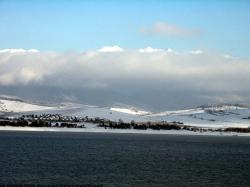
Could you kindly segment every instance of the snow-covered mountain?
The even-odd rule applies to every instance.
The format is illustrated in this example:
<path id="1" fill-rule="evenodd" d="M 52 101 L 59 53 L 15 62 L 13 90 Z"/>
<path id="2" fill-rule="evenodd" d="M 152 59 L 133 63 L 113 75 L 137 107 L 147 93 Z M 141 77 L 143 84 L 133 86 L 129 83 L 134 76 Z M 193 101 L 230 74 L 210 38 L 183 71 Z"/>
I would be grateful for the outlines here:
<path id="1" fill-rule="evenodd" d="M 31 113 L 38 114 L 44 113 L 59 114 L 71 116 L 76 116 L 83 117 L 87 116 L 92 117 L 98 117 L 112 120 L 117 121 L 121 119 L 126 122 L 135 121 L 177 121 L 182 122 L 186 125 L 202 127 L 214 128 L 235 127 L 250 127 L 250 109 L 245 106 L 224 104 L 211 106 L 203 106 L 191 109 L 180 110 L 172 111 L 167 111 L 156 113 L 146 111 L 129 106 L 130 107 L 102 107 L 94 106 L 72 103 L 63 103 L 56 105 L 36 104 L 15 99 L 0 98 L 0 113 L 7 115 L 15 115 Z"/>

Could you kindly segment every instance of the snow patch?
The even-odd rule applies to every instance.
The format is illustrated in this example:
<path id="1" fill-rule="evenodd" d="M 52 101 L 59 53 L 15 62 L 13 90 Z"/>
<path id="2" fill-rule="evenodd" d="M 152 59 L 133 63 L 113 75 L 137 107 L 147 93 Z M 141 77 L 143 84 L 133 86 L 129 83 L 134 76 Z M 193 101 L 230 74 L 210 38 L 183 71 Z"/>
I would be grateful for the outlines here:
<path id="1" fill-rule="evenodd" d="M 138 110 L 125 108 L 110 108 L 111 111 L 114 111 L 124 113 L 135 115 L 146 115 L 150 113 L 146 111 L 144 111 Z"/>
<path id="2" fill-rule="evenodd" d="M 158 116 L 173 115 L 188 115 L 193 114 L 204 113 L 204 110 L 198 108 L 196 109 L 190 109 L 182 110 L 170 111 L 166 111 L 153 114 L 150 116 Z"/>
<path id="3" fill-rule="evenodd" d="M 89 128 L 63 128 L 43 127 L 18 127 L 7 126 L 3 127 L 0 127 L 0 131 L 35 131 L 42 132 L 40 131 L 47 132 L 77 132 L 106 133 L 119 133 L 140 134 L 163 134 L 168 135 L 166 134 L 173 135 L 193 135 L 218 136 L 250 136 L 250 133 L 246 133 L 226 132 L 198 132 L 182 130 L 164 130 L 158 131 L 149 129 L 145 130 L 125 129 L 107 129 L 95 127 Z"/>

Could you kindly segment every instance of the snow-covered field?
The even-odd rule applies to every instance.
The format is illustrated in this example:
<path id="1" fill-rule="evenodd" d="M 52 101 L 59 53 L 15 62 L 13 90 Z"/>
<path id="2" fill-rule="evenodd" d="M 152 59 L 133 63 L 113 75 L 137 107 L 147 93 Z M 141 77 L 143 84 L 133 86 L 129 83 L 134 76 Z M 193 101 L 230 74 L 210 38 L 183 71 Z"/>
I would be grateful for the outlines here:
<path id="1" fill-rule="evenodd" d="M 167 111 L 156 113 L 139 110 L 135 108 L 131 108 L 101 107 L 78 104 L 71 103 L 61 104 L 57 106 L 48 106 L 29 103 L 17 100 L 0 99 L 0 115 L 15 116 L 26 114 L 61 114 L 67 116 L 72 116 L 83 117 L 87 116 L 92 118 L 96 117 L 108 119 L 113 121 L 117 121 L 121 119 L 125 122 L 130 122 L 133 120 L 136 122 L 159 121 L 177 121 L 182 122 L 186 125 L 191 126 L 207 128 L 216 128 L 239 127 L 245 128 L 250 127 L 250 109 L 246 107 L 230 105 L 224 105 L 209 107 L 198 107 L 193 109 L 189 109 L 173 111 Z M 80 129 L 82 131 L 91 130 L 87 128 L 85 129 Z M 155 131 L 158 133 L 162 133 L 164 132 Z M 78 131 L 79 129 L 75 129 L 74 131 Z M 125 130 L 121 130 L 121 132 L 125 132 Z M 94 131 L 99 129 L 92 129 Z M 111 131 L 106 129 L 105 131 Z M 119 130 L 114 130 L 117 132 Z M 138 132 L 143 132 L 139 130 Z"/>
<path id="2" fill-rule="evenodd" d="M 36 111 L 47 110 L 51 110 L 56 109 L 56 107 L 52 107 L 39 105 L 27 103 L 17 100 L 13 100 L 1 99 L 0 102 L 0 112 L 23 112 Z"/>
<path id="3" fill-rule="evenodd" d="M 46 127 L 15 127 L 9 126 L 1 127 L 0 125 L 0 131 L 26 131 L 41 132 L 45 131 L 46 132 L 80 132 L 101 133 L 115 133 L 144 134 L 158 134 L 179 135 L 196 135 L 217 136 L 250 136 L 250 133 L 246 133 L 226 132 L 210 132 L 212 131 L 205 132 L 201 132 L 195 131 L 197 132 L 192 131 L 182 130 L 155 130 L 149 129 L 145 130 L 125 129 L 106 129 L 98 127 L 75 128 L 66 128 Z"/>

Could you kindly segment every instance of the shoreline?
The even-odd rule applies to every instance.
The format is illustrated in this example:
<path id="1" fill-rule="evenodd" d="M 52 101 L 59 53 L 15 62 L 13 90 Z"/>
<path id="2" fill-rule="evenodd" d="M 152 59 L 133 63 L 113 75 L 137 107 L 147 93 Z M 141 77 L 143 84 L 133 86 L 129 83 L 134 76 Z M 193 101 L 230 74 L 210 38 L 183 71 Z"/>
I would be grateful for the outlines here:
<path id="1" fill-rule="evenodd" d="M 84 133 L 105 133 L 110 134 L 108 133 L 125 134 L 147 134 L 158 135 L 156 134 L 163 135 L 187 135 L 206 136 L 239 136 L 250 137 L 250 133 L 246 133 L 228 132 L 197 132 L 185 130 L 153 130 L 149 129 L 145 130 L 125 129 L 112 129 L 92 128 L 64 128 L 44 127 L 18 127 L 6 126 L 4 127 L 0 127 L 0 131 L 4 131 L 33 132 L 63 132 Z"/>

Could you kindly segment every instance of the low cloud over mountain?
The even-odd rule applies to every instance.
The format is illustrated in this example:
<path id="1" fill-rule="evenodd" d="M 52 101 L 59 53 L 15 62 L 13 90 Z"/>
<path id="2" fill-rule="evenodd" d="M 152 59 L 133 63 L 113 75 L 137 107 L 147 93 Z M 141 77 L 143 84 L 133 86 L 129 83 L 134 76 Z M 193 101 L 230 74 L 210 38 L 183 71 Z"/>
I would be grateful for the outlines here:
<path id="1" fill-rule="evenodd" d="M 13 49 L 1 50 L 0 57 L 0 94 L 9 94 L 29 98 L 50 100 L 54 98 L 65 100 L 79 101 L 85 103 L 94 104 L 111 105 L 118 102 L 156 109 L 180 108 L 209 103 L 224 102 L 250 102 L 249 92 L 250 93 L 249 81 L 250 79 L 250 59 L 245 59 L 235 58 L 227 55 L 195 50 L 188 52 L 179 52 L 168 49 L 156 49 L 149 47 L 142 49 L 127 50 L 116 46 L 111 47 L 107 46 L 99 50 L 95 50 L 78 53 L 48 52 L 44 52 L 36 50 L 17 50 Z"/>

